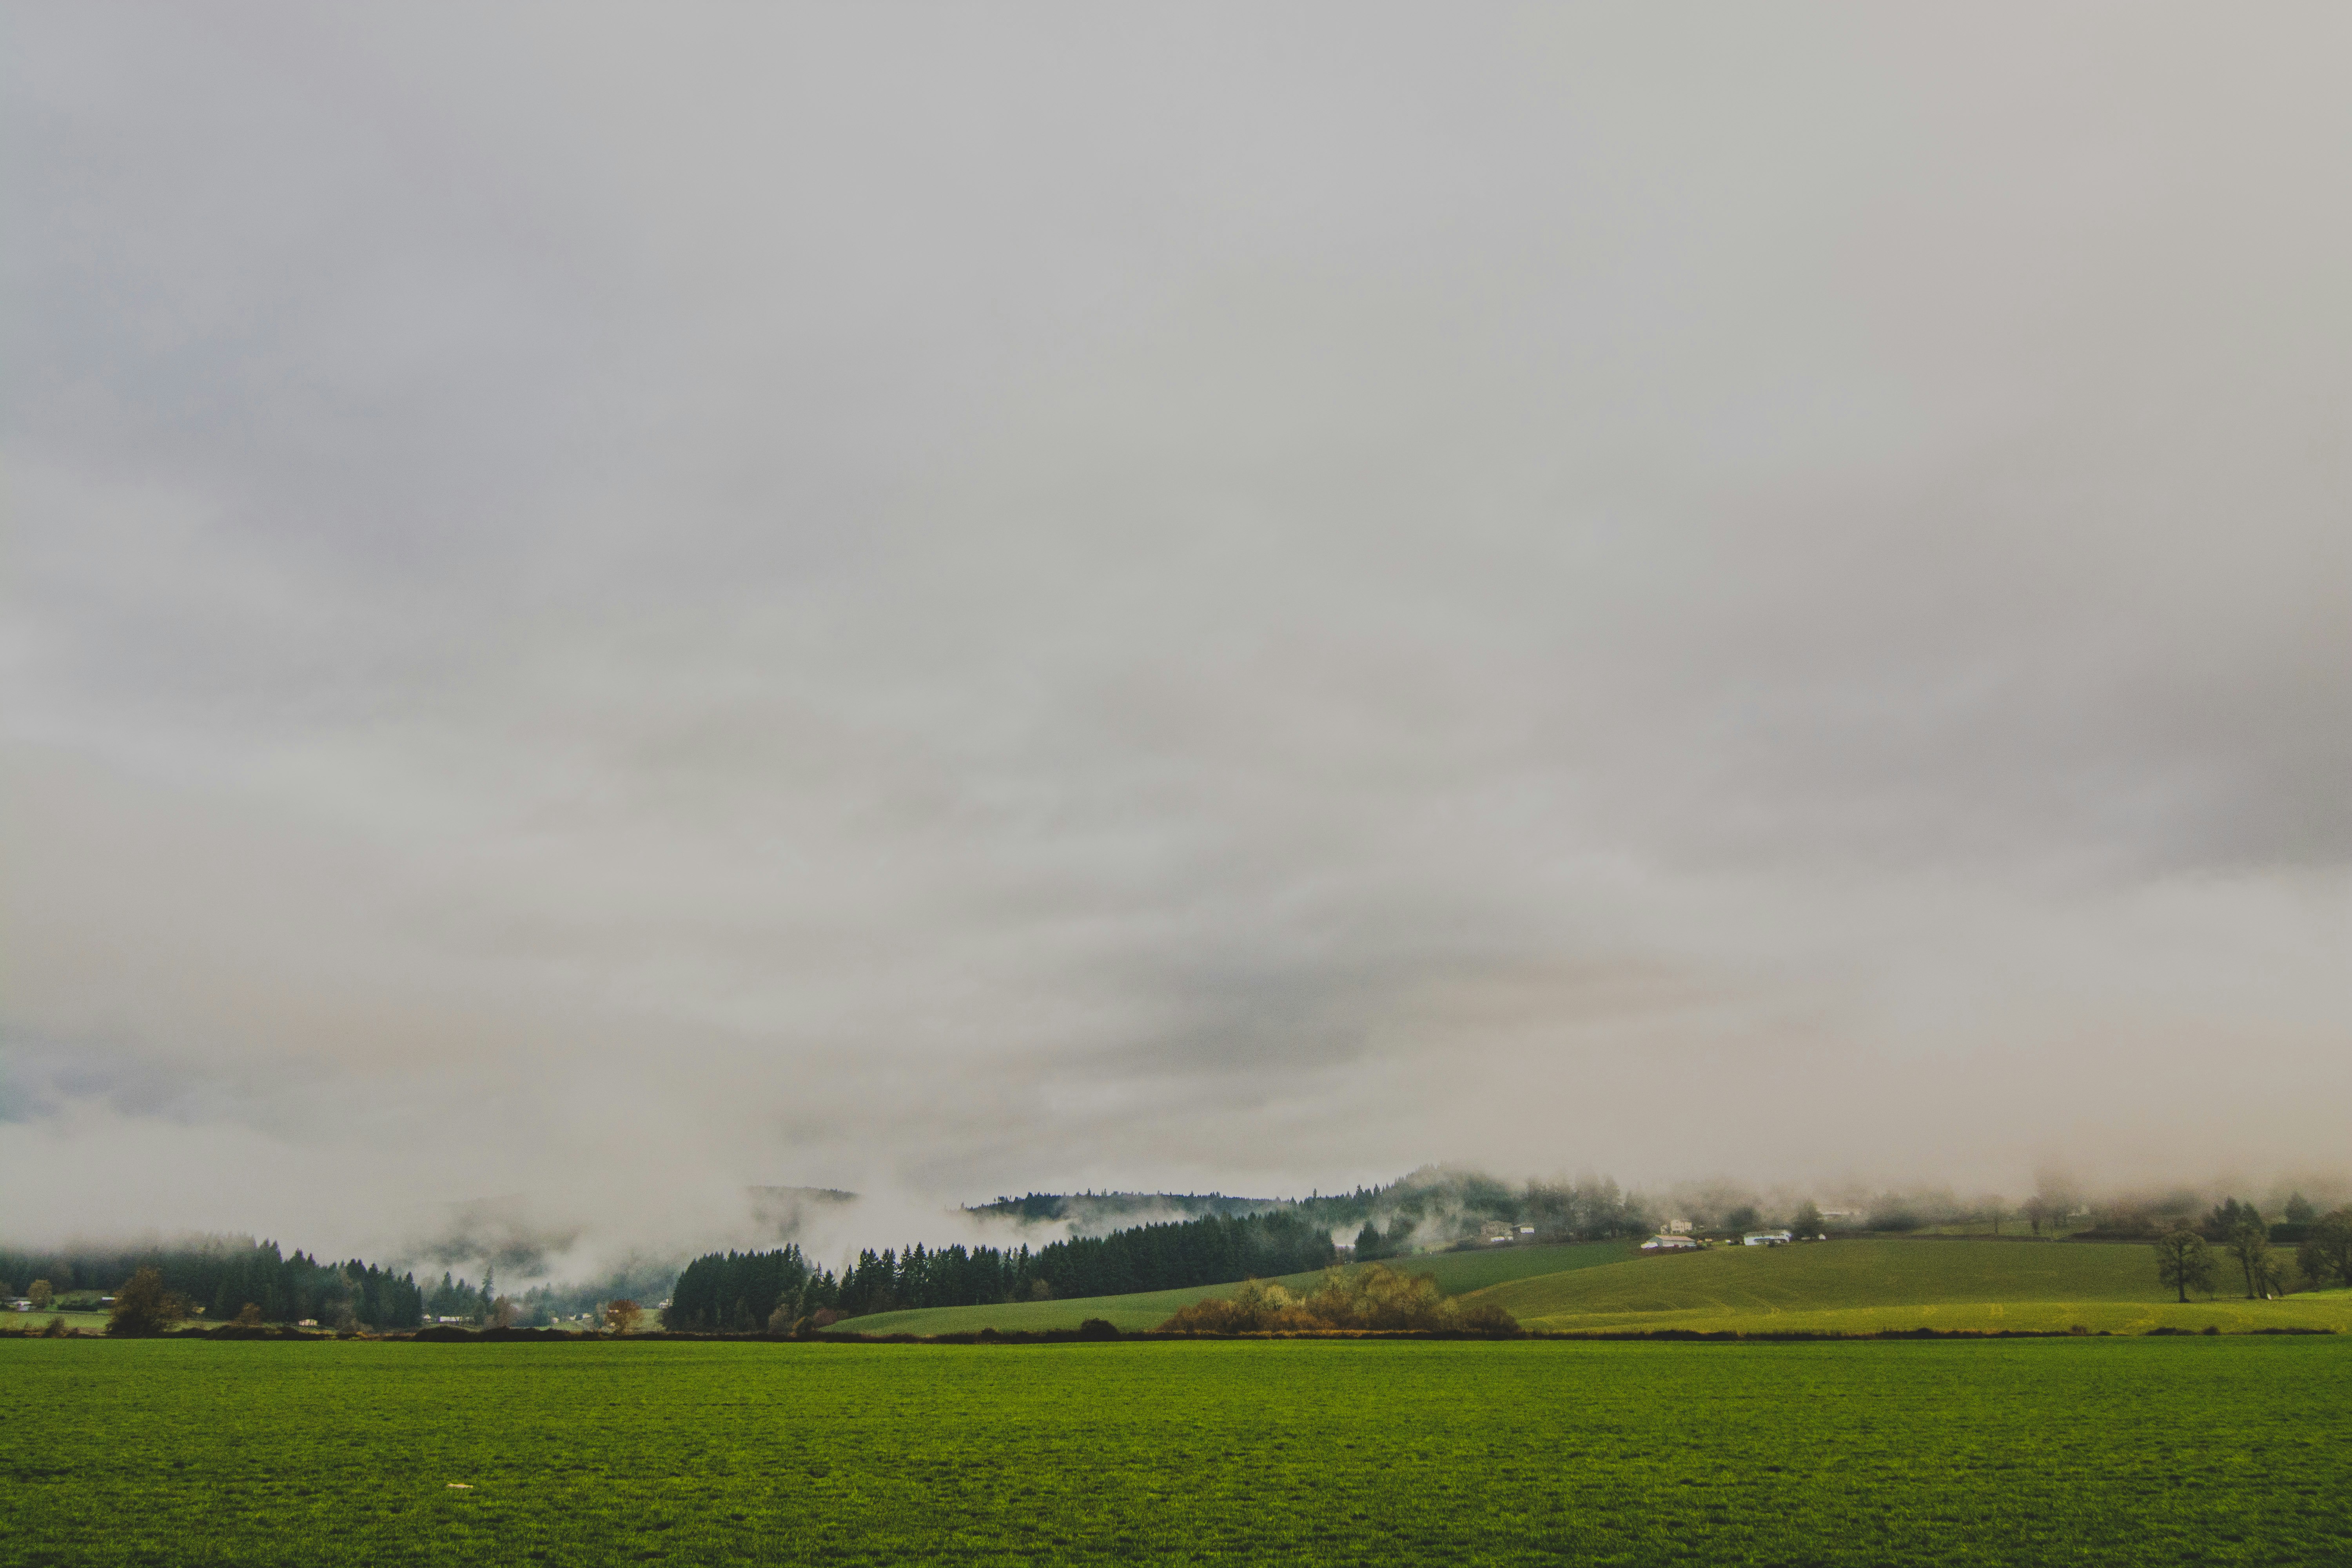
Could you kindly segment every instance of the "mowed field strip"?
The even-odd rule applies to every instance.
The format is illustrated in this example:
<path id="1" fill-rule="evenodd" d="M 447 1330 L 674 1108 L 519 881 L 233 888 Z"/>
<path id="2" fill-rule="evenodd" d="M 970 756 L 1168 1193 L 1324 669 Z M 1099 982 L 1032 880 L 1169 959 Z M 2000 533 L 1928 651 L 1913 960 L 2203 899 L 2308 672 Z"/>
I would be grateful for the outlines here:
<path id="1" fill-rule="evenodd" d="M 0 1562 L 10 1565 L 697 1563 L 927 1564 L 1265 1563 L 2340 1563 L 2352 1561 L 2352 1340 L 2330 1336 L 1813 1343 L 1251 1341 L 978 1346 L 649 1342 L 451 1345 L 392 1342 L 0 1341 L 0 1380 L 19 1424 L 0 1457 Z"/>
<path id="2" fill-rule="evenodd" d="M 1181 1308 L 1202 1298 L 1225 1296 L 1236 1289 L 1239 1282 L 1136 1294 L 967 1307 L 919 1309 L 873 1314 L 844 1321 L 838 1327 L 857 1332 L 932 1334 L 975 1331 L 992 1327 L 1003 1331 L 1074 1329 L 1088 1318 L 1102 1318 L 1126 1332 L 1153 1330 Z M 1499 1247 L 1477 1252 L 1442 1253 L 1393 1260 L 1391 1266 L 1413 1273 L 1430 1273 L 1447 1294 L 1461 1294 L 1528 1277 L 1569 1272 L 1623 1262 L 1637 1257 L 1633 1243 L 1597 1242 L 1534 1247 Z M 1319 1272 L 1282 1277 L 1281 1283 L 1304 1289 L 1314 1287 Z"/>

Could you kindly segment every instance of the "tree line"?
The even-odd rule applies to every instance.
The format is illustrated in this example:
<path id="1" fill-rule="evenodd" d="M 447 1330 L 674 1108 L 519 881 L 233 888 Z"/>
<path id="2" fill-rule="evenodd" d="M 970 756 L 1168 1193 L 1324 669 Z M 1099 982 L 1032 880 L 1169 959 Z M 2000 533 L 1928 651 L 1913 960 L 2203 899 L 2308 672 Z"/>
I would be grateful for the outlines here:
<path id="1" fill-rule="evenodd" d="M 2262 1299 L 2284 1291 L 2298 1273 L 2303 1283 L 2317 1289 L 2337 1284 L 2352 1289 L 2352 1206 L 2317 1217 L 2297 1194 L 2284 1225 L 2267 1225 L 2256 1206 L 2231 1197 L 2211 1210 L 2198 1226 L 2180 1222 L 2154 1239 L 2159 1282 L 2176 1289 L 2178 1302 L 2187 1302 L 2190 1289 L 2210 1293 L 2224 1279 L 2231 1286 L 2242 1285 L 2246 1299 Z M 2282 1231 L 2290 1232 L 2297 1243 L 2293 1269 L 2273 1246 Z"/>
<path id="2" fill-rule="evenodd" d="M 1014 1300 L 1134 1293 L 1308 1271 L 1336 1262 L 1336 1251 L 1324 1229 L 1294 1212 L 1275 1211 L 1245 1215 L 1218 1215 L 1128 1228 L 1099 1237 L 1074 1237 L 1034 1249 L 955 1247 L 863 1252 L 838 1275 L 811 1264 L 796 1245 L 773 1252 L 709 1254 L 693 1260 L 679 1277 L 662 1319 L 667 1327 L 695 1331 L 786 1331 L 804 1317 L 851 1317 L 902 1309 L 994 1304 Z"/>
<path id="3" fill-rule="evenodd" d="M 162 1291 L 214 1321 L 234 1321 L 251 1304 L 260 1321 L 290 1322 L 309 1319 L 331 1325 L 392 1329 L 416 1328 L 426 1313 L 425 1294 L 413 1278 L 356 1259 L 330 1264 L 298 1250 L 284 1256 L 276 1243 L 246 1240 L 184 1247 L 59 1254 L 0 1253 L 0 1285 L 23 1288 L 38 1307 L 97 1306 L 98 1296 L 115 1293 L 143 1270 L 154 1269 Z"/>

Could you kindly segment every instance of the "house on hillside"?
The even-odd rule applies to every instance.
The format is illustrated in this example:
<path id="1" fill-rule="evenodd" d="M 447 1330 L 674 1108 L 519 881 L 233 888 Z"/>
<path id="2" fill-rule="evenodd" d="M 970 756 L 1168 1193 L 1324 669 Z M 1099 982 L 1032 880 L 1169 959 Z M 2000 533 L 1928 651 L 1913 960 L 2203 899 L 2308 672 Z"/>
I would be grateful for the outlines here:
<path id="1" fill-rule="evenodd" d="M 1658 1233 L 1664 1236 L 1689 1236 L 1694 1228 L 1693 1222 L 1686 1218 L 1672 1218 L 1667 1220 Z"/>
<path id="2" fill-rule="evenodd" d="M 1794 1237 L 1790 1230 L 1784 1230 L 1748 1233 L 1742 1237 L 1743 1245 L 1750 1247 L 1769 1247 L 1790 1245 Z"/>
<path id="3" fill-rule="evenodd" d="M 1660 1234 L 1641 1243 L 1640 1251 L 1652 1254 L 1698 1250 L 1700 1244 L 1687 1236 Z"/>

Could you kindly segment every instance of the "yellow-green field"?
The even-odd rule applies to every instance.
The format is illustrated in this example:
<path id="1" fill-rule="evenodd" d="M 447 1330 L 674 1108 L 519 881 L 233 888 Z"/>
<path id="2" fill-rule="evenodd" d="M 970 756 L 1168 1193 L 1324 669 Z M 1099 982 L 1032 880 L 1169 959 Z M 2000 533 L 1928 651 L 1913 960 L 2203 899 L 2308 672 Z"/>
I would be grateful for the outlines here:
<path id="1" fill-rule="evenodd" d="M 845 1321 L 840 1327 L 865 1333 L 928 1335 L 975 1331 L 987 1327 L 1008 1332 L 1074 1329 L 1089 1318 L 1104 1318 L 1124 1331 L 1150 1331 L 1191 1301 L 1231 1294 L 1237 1283 L 1128 1295 L 971 1307 L 922 1309 L 872 1314 Z M 1536 1275 L 1549 1276 L 1621 1263 L 1638 1255 L 1631 1242 L 1598 1242 L 1535 1247 L 1499 1247 L 1475 1252 L 1442 1253 L 1395 1260 L 1392 1266 L 1415 1273 L 1432 1273 L 1447 1294 L 1460 1294 Z M 1318 1273 L 1284 1277 L 1282 1284 L 1311 1288 Z"/>
<path id="2" fill-rule="evenodd" d="M 1498 1304 L 1530 1329 L 1570 1332 L 1674 1330 L 1762 1332 L 1865 1332 L 1916 1329 L 2039 1331 L 2145 1332 L 2160 1326 L 2196 1331 L 2211 1324 L 2226 1331 L 2292 1327 L 2352 1330 L 2352 1292 L 2337 1290 L 2259 1302 L 2222 1296 L 2179 1306 L 2157 1282 L 2151 1248 L 2135 1244 L 1871 1240 L 1774 1247 L 1725 1247 L 1505 1282 L 1476 1292 L 1475 1300 Z"/>

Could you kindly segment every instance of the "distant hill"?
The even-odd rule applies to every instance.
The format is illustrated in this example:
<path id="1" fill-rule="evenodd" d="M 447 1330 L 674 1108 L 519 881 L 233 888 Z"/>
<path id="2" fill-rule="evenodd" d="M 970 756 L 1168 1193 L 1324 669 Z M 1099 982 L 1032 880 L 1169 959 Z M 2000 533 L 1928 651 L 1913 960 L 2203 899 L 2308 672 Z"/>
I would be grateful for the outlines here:
<path id="1" fill-rule="evenodd" d="M 1347 1192 L 1284 1198 L 1193 1194 L 1117 1192 L 1069 1194 L 1034 1193 L 969 1206 L 968 1212 L 1033 1225 L 1062 1225 L 1073 1235 L 1096 1236 L 1124 1227 L 1216 1215 L 1231 1216 L 1281 1209 L 1326 1230 L 1341 1242 L 1352 1240 L 1368 1221 L 1381 1232 L 1389 1254 L 1428 1254 L 1465 1241 L 1476 1242 L 1487 1225 L 1529 1226 L 1542 1240 L 1611 1239 L 1643 1235 L 1648 1223 L 1612 1182 L 1598 1181 L 1566 1186 L 1512 1184 L 1468 1169 L 1432 1165 L 1416 1170 L 1392 1183 Z"/>
<path id="2" fill-rule="evenodd" d="M 1092 1236 L 1134 1226 L 1214 1215 L 1234 1216 L 1286 1206 L 1286 1200 L 1212 1194 L 1127 1193 L 1122 1192 L 1057 1194 L 1034 1192 L 1018 1198 L 1000 1196 L 988 1204 L 967 1205 L 967 1213 L 1012 1219 L 1024 1224 L 1067 1224 L 1076 1235 Z"/>

